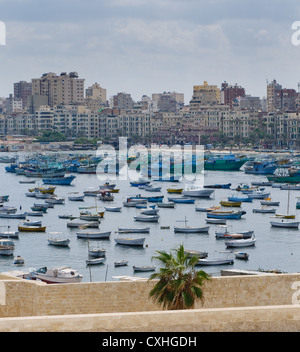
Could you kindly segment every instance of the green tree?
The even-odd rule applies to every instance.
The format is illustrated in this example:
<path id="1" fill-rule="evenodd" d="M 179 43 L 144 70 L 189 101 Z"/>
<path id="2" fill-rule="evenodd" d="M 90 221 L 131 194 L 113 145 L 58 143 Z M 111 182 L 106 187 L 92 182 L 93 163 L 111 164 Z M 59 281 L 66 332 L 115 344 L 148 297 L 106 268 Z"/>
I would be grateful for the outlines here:
<path id="1" fill-rule="evenodd" d="M 162 251 L 155 251 L 159 254 L 152 259 L 159 261 L 162 266 L 157 273 L 152 274 L 148 280 L 158 279 L 159 280 L 154 286 L 149 295 L 154 301 L 162 305 L 166 309 L 174 310 L 181 309 L 190 309 L 194 308 L 196 300 L 201 300 L 203 304 L 203 292 L 202 288 L 204 281 L 210 278 L 209 274 L 201 270 L 196 272 L 195 267 L 199 259 L 195 256 L 190 257 L 189 254 L 185 253 L 183 245 L 180 245 L 178 249 L 175 249 L 175 255 Z"/>

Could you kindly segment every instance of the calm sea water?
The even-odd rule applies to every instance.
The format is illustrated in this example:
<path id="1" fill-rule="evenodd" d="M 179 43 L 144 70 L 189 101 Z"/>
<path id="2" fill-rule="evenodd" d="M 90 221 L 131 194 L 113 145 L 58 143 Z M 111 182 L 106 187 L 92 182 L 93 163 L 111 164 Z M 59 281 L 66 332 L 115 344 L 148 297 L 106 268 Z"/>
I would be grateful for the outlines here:
<path id="1" fill-rule="evenodd" d="M 14 256 L 10 257 L 0 256 L 0 272 L 19 270 L 27 272 L 33 268 L 37 269 L 44 266 L 53 267 L 65 265 L 79 270 L 83 277 L 83 282 L 94 281 L 115 280 L 114 276 L 122 275 L 148 277 L 151 273 L 133 273 L 133 265 L 159 265 L 151 258 L 158 251 L 164 250 L 169 252 L 183 243 L 185 248 L 208 252 L 208 257 L 225 256 L 221 252 L 226 250 L 225 241 L 215 238 L 215 232 L 219 226 L 210 224 L 209 234 L 174 234 L 173 226 L 183 226 L 186 217 L 189 226 L 205 226 L 206 213 L 194 211 L 196 206 L 206 207 L 219 205 L 220 200 L 227 200 L 227 197 L 239 193 L 234 190 L 240 183 L 250 183 L 254 181 L 265 181 L 267 177 L 261 176 L 247 175 L 243 172 L 220 172 L 206 171 L 205 176 L 205 184 L 224 183 L 232 183 L 231 190 L 225 189 L 216 189 L 211 199 L 196 199 L 195 204 L 177 204 L 175 209 L 159 209 L 160 218 L 159 223 L 148 223 L 136 222 L 133 217 L 141 211 L 135 208 L 123 207 L 121 213 L 106 212 L 99 227 L 101 231 L 111 231 L 111 236 L 109 240 L 91 240 L 89 244 L 90 248 L 100 246 L 106 248 L 106 257 L 105 264 L 87 267 L 86 262 L 88 258 L 88 242 L 83 239 L 78 239 L 76 235 L 77 229 L 66 228 L 68 220 L 58 218 L 58 215 L 67 214 L 79 216 L 79 207 L 86 206 L 96 206 L 98 211 L 104 210 L 104 205 L 120 205 L 129 196 L 140 194 L 149 196 L 158 194 L 144 191 L 130 185 L 128 180 L 115 180 L 116 188 L 120 188 L 119 193 L 115 193 L 113 202 L 103 202 L 92 197 L 86 197 L 84 202 L 69 201 L 68 196 L 73 192 L 81 193 L 91 187 L 97 187 L 103 183 L 95 175 L 77 174 L 72 186 L 57 186 L 55 194 L 66 199 L 64 206 L 57 204 L 42 217 L 27 217 L 32 220 L 42 220 L 43 226 L 47 226 L 47 233 L 20 233 L 20 238 L 15 240 L 15 247 Z M 260 200 L 253 200 L 253 203 L 242 203 L 242 209 L 247 212 L 241 220 L 226 220 L 231 231 L 255 230 L 256 246 L 241 249 L 249 254 L 249 261 L 235 260 L 233 265 L 222 266 L 202 267 L 205 271 L 214 275 L 220 275 L 220 270 L 226 268 L 246 270 L 256 270 L 260 268 L 267 270 L 279 269 L 286 272 L 293 273 L 300 271 L 300 230 L 272 228 L 270 224 L 270 214 L 253 213 L 251 209 L 260 207 Z M 18 180 L 25 180 L 25 176 L 17 176 L 5 171 L 5 164 L 0 164 L 1 186 L 0 195 L 9 195 L 9 201 L 5 204 L 22 208 L 22 212 L 29 211 L 34 202 L 43 203 L 43 199 L 30 198 L 25 195 L 29 188 L 43 184 L 38 178 L 35 185 L 20 184 Z M 118 226 L 127 227 L 151 227 L 150 234 L 126 234 L 121 236 L 140 237 L 146 237 L 144 248 L 117 245 L 113 239 L 118 236 Z M 281 202 L 276 212 L 283 214 L 287 213 L 288 191 L 270 187 L 265 187 L 271 194 L 272 200 Z M 51 232 L 59 232 L 70 239 L 70 248 L 50 246 L 47 240 L 51 236 Z M 170 186 L 186 187 L 184 183 L 153 182 L 154 185 L 163 186 L 161 191 L 166 202 L 169 195 L 166 190 Z M 296 219 L 299 219 L 299 210 L 296 210 L 296 202 L 300 191 L 290 191 L 290 213 L 296 214 Z M 13 219 L 0 219 L 0 226 L 6 227 L 9 225 L 11 230 L 17 230 L 18 225 L 21 220 Z M 13 258 L 17 255 L 21 255 L 25 260 L 25 265 L 19 267 L 13 264 Z M 125 259 L 129 261 L 128 266 L 114 268 L 114 261 Z M 161 229 L 161 226 L 170 226 L 170 229 Z"/>

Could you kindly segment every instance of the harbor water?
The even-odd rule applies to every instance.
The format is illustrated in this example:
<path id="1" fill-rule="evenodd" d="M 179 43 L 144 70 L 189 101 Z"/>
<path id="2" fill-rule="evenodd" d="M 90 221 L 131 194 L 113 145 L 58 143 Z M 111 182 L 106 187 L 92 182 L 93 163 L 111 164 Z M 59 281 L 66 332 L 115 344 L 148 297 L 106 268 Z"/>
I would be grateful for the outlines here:
<path id="1" fill-rule="evenodd" d="M 80 195 L 90 188 L 97 188 L 104 183 L 94 174 L 72 174 L 76 176 L 71 186 L 56 186 L 55 195 L 65 198 L 65 204 L 56 204 L 41 217 L 26 217 L 33 221 L 41 220 L 46 229 L 45 233 L 19 233 L 19 239 L 15 239 L 14 256 L 0 256 L 0 272 L 19 270 L 26 272 L 43 267 L 52 268 L 62 266 L 69 266 L 79 271 L 83 276 L 83 282 L 116 280 L 118 276 L 150 277 L 150 272 L 135 273 L 132 266 L 159 265 L 151 258 L 159 251 L 171 251 L 181 244 L 187 249 L 207 252 L 209 258 L 228 255 L 224 239 L 216 239 L 215 231 L 220 229 L 217 225 L 209 224 L 209 233 L 174 233 L 174 226 L 184 226 L 185 219 L 188 226 L 208 226 L 205 221 L 206 213 L 194 210 L 198 207 L 218 206 L 221 200 L 225 200 L 232 195 L 241 196 L 235 189 L 239 184 L 250 184 L 255 181 L 267 181 L 267 177 L 246 174 L 242 171 L 234 172 L 206 171 L 204 175 L 204 184 L 232 184 L 231 189 L 216 189 L 210 199 L 196 198 L 195 204 L 176 204 L 174 209 L 159 208 L 159 223 L 138 222 L 133 219 L 142 210 L 132 207 L 123 207 L 122 203 L 127 197 L 136 195 L 155 196 L 162 194 L 165 202 L 170 197 L 176 196 L 167 193 L 166 188 L 173 187 L 185 188 L 185 182 L 174 183 L 154 181 L 153 186 L 162 186 L 161 193 L 151 193 L 131 186 L 128 180 L 118 180 L 112 181 L 120 191 L 114 194 L 114 202 L 105 202 L 93 197 L 86 197 L 82 203 L 68 200 L 69 195 Z M 256 238 L 256 246 L 233 250 L 246 252 L 250 255 L 247 261 L 236 259 L 232 265 L 198 267 L 215 276 L 220 274 L 221 269 L 254 270 L 279 270 L 290 273 L 300 272 L 300 229 L 276 228 L 270 226 L 270 218 L 276 214 L 253 213 L 253 208 L 261 208 L 260 199 L 254 199 L 252 203 L 242 203 L 241 209 L 247 212 L 240 220 L 226 220 L 230 232 L 253 230 Z M 60 219 L 58 215 L 71 214 L 79 217 L 80 207 L 95 207 L 87 210 L 92 212 L 104 210 L 104 206 L 122 206 L 121 212 L 105 212 L 99 227 L 102 232 L 111 231 L 110 239 L 94 240 L 77 239 L 78 229 L 67 228 L 68 219 Z M 29 188 L 42 186 L 42 180 L 37 178 L 35 184 L 20 184 L 19 180 L 30 180 L 24 176 L 19 176 L 5 171 L 6 164 L 0 164 L 1 186 L 0 195 L 9 195 L 9 200 L 5 205 L 17 207 L 18 213 L 30 211 L 34 203 L 44 203 L 43 199 L 32 198 L 25 195 Z M 289 214 L 296 214 L 296 221 L 299 221 L 299 212 L 296 208 L 296 202 L 300 192 L 296 190 L 287 191 L 268 186 L 264 189 L 269 192 L 273 201 L 280 201 L 280 206 L 275 208 L 277 214 L 286 214 L 289 204 Z M 103 264 L 87 266 L 88 248 L 99 247 L 106 248 L 106 258 Z M 141 247 L 124 246 L 116 244 L 113 239 L 120 236 L 133 238 L 146 237 L 145 245 Z M 47 239 L 57 232 L 71 240 L 68 248 L 49 245 Z M 117 234 L 118 227 L 150 227 L 150 234 Z M 18 225 L 22 220 L 12 219 L 0 219 L 0 225 L 3 230 L 17 231 Z M 15 266 L 13 258 L 19 254 L 25 259 L 25 265 Z M 128 260 L 128 266 L 114 267 L 114 261 Z"/>

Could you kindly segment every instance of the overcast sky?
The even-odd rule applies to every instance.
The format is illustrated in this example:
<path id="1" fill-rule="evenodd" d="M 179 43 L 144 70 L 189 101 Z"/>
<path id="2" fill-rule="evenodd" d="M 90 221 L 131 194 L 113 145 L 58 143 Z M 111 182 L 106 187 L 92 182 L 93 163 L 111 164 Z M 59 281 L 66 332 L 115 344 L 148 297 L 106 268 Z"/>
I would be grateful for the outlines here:
<path id="1" fill-rule="evenodd" d="M 203 81 L 220 86 L 223 81 L 245 87 L 246 93 L 255 96 L 266 96 L 266 82 L 275 79 L 285 88 L 297 89 L 300 81 L 300 47 L 292 44 L 292 23 L 300 20 L 300 0 L 132 0 L 0 0 L 0 20 L 6 24 L 6 45 L 0 46 L 0 96 L 6 96 L 13 91 L 13 83 L 22 80 L 29 81 L 47 72 L 58 73 L 76 71 L 80 78 L 86 78 L 85 87 L 97 82 L 106 89 L 108 97 L 120 92 L 130 93 L 134 100 L 140 100 L 142 95 L 170 91 L 184 93 L 186 104 L 191 99 L 194 85 L 203 84 Z"/>

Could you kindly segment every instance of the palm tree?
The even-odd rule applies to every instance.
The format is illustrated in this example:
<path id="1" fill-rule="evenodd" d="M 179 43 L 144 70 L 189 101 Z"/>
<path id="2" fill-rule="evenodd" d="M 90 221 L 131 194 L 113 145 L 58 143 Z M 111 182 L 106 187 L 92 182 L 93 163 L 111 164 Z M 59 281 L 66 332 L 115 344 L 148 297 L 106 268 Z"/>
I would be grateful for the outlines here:
<path id="1" fill-rule="evenodd" d="M 204 280 L 208 280 L 210 276 L 205 271 L 196 271 L 195 266 L 198 260 L 196 256 L 191 257 L 185 253 L 183 245 L 181 244 L 178 249 L 175 249 L 175 255 L 169 254 L 164 251 L 155 251 L 159 254 L 152 259 L 156 259 L 164 266 L 160 268 L 158 273 L 153 273 L 148 280 L 159 279 L 159 280 L 150 292 L 149 296 L 156 302 L 162 305 L 164 308 L 172 310 L 183 309 L 190 309 L 194 308 L 196 300 L 201 300 L 203 304 L 203 293 L 202 288 Z"/>

